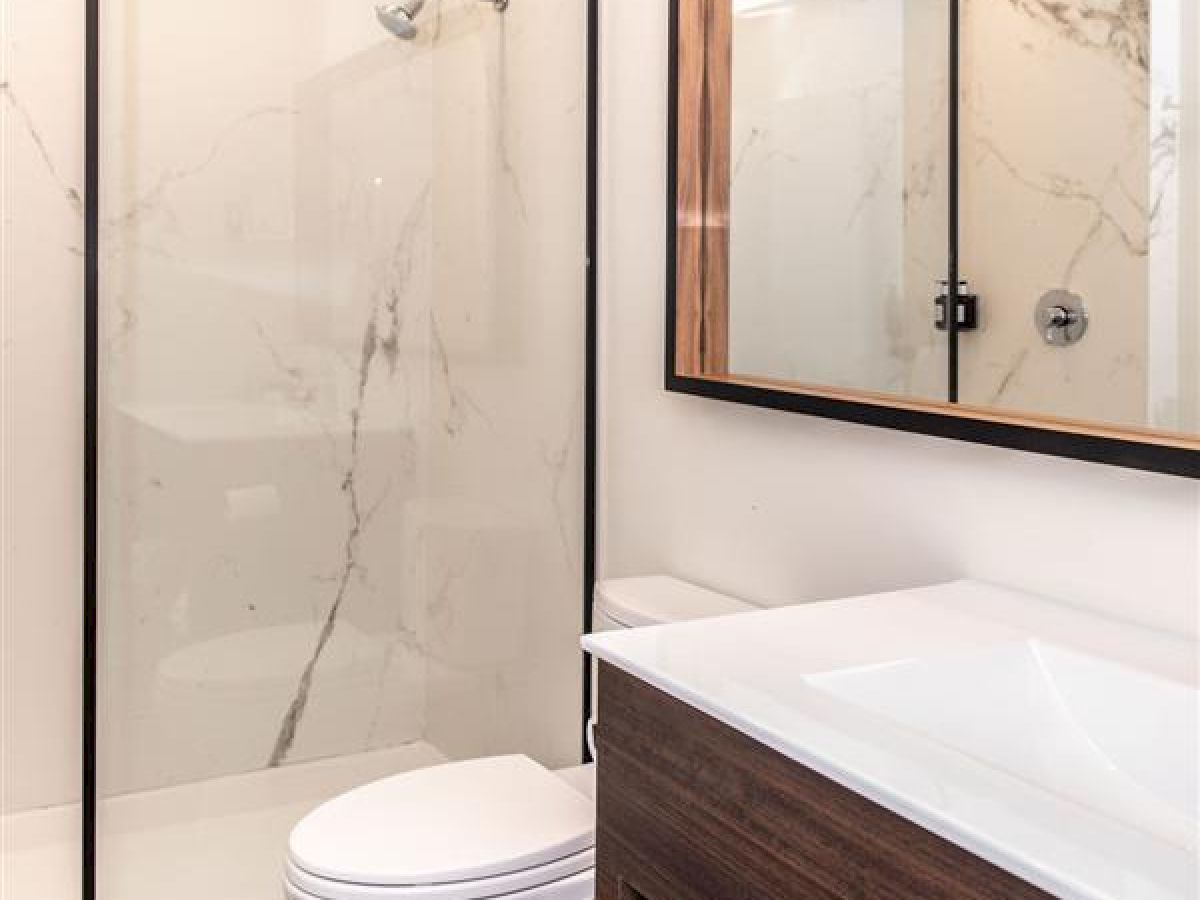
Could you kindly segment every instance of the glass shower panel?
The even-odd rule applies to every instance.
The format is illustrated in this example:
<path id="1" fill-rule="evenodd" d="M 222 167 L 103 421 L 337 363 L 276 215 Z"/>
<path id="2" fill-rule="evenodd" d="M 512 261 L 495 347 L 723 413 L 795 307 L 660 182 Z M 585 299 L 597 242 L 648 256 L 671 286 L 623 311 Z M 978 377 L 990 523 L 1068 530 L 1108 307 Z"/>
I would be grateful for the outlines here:
<path id="1" fill-rule="evenodd" d="M 100 896 L 105 900 L 210 897 L 216 876 L 230 900 L 278 896 L 279 863 L 290 824 L 321 799 L 365 781 L 450 758 L 523 751 L 551 766 L 578 762 L 583 399 L 586 7 L 575 0 L 513 1 L 504 13 L 476 0 L 429 0 L 408 42 L 381 29 L 371 3 L 334 0 L 115 1 L 104 4 L 102 26 L 101 293 Z"/>

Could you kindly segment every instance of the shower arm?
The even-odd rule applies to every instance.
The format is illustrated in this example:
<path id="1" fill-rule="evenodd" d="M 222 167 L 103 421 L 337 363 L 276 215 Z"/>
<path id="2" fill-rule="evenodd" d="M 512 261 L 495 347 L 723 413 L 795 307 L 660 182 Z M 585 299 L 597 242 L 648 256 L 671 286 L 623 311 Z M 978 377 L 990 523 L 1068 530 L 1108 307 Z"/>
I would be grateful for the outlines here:
<path id="1" fill-rule="evenodd" d="M 378 10 L 392 13 L 401 12 L 410 18 L 415 16 L 425 4 L 426 0 L 407 0 L 407 2 L 396 2 L 379 4 Z M 480 0 L 480 2 L 491 3 L 498 12 L 503 12 L 508 8 L 510 0 Z"/>

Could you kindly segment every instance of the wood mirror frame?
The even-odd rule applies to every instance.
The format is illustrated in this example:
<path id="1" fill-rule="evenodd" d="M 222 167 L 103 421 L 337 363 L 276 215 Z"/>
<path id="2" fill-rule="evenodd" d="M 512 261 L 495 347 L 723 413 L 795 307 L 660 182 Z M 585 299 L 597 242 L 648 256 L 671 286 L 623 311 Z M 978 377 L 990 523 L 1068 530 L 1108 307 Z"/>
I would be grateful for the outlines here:
<path id="1" fill-rule="evenodd" d="M 1200 479 L 1200 436 L 1104 425 L 1040 415 L 1024 415 L 971 406 L 911 399 L 879 393 L 826 387 L 732 373 L 729 364 L 729 307 L 733 35 L 732 0 L 671 0 L 668 186 L 668 233 L 666 386 L 669 391 L 960 440 Z"/>

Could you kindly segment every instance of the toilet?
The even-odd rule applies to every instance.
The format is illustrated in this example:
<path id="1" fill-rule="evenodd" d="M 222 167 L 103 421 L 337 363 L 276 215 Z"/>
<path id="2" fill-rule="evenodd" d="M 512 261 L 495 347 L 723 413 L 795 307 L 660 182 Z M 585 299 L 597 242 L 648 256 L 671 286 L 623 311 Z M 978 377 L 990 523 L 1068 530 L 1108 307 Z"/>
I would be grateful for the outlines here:
<path id="1" fill-rule="evenodd" d="M 399 775 L 359 787 L 320 806 L 297 824 L 289 839 L 284 886 L 287 900 L 519 900 L 592 900 L 594 893 L 594 771 L 590 765 L 552 772 L 525 756 L 513 755 L 451 763 Z M 750 611 L 754 606 L 664 575 L 603 581 L 595 588 L 595 629 L 612 630 L 686 621 Z"/>

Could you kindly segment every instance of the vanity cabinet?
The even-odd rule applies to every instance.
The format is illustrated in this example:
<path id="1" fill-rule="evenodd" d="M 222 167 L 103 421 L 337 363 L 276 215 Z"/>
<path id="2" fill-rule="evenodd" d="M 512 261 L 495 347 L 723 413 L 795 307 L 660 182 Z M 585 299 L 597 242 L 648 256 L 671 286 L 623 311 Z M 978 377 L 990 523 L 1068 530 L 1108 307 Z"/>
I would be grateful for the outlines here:
<path id="1" fill-rule="evenodd" d="M 908 821 L 617 668 L 600 665 L 600 724 L 598 731 L 597 899 L 605 900 L 1043 900 L 1050 895 Z"/>

